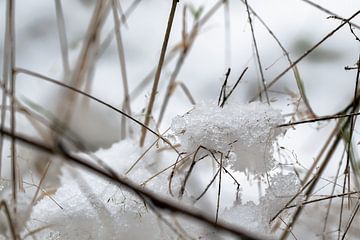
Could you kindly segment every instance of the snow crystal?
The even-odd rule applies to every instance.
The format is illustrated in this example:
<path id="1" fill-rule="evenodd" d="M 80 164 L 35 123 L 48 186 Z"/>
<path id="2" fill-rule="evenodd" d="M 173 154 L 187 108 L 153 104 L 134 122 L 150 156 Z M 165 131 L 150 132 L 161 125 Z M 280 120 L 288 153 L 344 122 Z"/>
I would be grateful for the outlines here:
<path id="1" fill-rule="evenodd" d="M 181 142 L 182 150 L 188 152 L 194 152 L 200 145 L 210 150 L 218 151 L 224 153 L 232 152 L 236 154 L 236 160 L 231 163 L 233 169 L 239 171 L 243 171 L 247 170 L 253 173 L 263 173 L 271 168 L 273 143 L 282 130 L 274 127 L 284 122 L 279 110 L 276 110 L 265 104 L 255 102 L 246 105 L 228 104 L 222 108 L 214 104 L 202 104 L 197 106 L 191 111 L 183 116 L 178 116 L 173 119 L 171 129 Z"/>

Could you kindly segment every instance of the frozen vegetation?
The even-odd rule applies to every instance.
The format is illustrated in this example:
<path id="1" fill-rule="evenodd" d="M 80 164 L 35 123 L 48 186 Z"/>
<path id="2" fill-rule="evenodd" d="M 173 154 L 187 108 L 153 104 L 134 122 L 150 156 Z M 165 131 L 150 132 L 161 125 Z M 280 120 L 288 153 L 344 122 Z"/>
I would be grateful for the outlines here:
<path id="1" fill-rule="evenodd" d="M 118 239 L 120 235 L 126 239 L 143 239 L 149 235 L 157 239 L 175 239 L 180 235 L 161 221 L 142 200 L 138 198 L 134 192 L 120 188 L 116 185 L 84 170 L 78 170 L 70 167 L 62 166 L 60 181 L 60 186 L 51 197 L 45 196 L 30 209 L 24 207 L 31 205 L 32 199 L 24 194 L 18 196 L 24 209 L 17 209 L 17 227 L 25 234 L 25 226 L 32 229 L 41 229 L 34 235 L 41 239 Z M 271 170 L 270 166 L 274 166 L 272 153 L 273 145 L 281 131 L 275 127 L 284 121 L 279 111 L 272 108 L 265 104 L 253 103 L 248 105 L 226 105 L 222 108 L 213 104 L 204 104 L 197 106 L 187 114 L 174 118 L 169 136 L 175 136 L 181 144 L 181 150 L 194 154 L 198 147 L 202 146 L 214 154 L 233 155 L 224 161 L 224 166 L 229 166 L 234 171 L 249 172 L 255 175 L 259 175 Z M 225 220 L 245 226 L 251 226 L 249 230 L 261 231 L 264 235 L 268 233 L 269 220 L 298 188 L 296 175 L 282 175 L 278 173 L 271 180 L 271 184 L 258 204 L 251 202 L 243 204 L 238 200 L 234 206 L 224 210 L 220 215 Z M 95 155 L 106 165 L 121 175 L 124 175 L 144 150 L 136 146 L 136 142 L 125 140 L 114 144 L 111 148 L 97 151 Z M 133 181 L 140 184 L 161 170 L 161 154 L 151 151 L 126 176 Z M 168 186 L 169 176 L 169 170 L 147 183 L 145 187 L 163 196 L 170 198 Z M 183 223 L 183 227 L 187 228 L 187 233 L 195 237 L 204 236 L 210 236 L 212 231 L 208 232 L 202 228 L 195 230 Z M 179 190 L 186 171 L 182 171 L 173 178 L 173 189 Z M 10 193 L 9 186 L 1 191 L 5 194 Z M 187 200 L 183 198 L 182 203 L 192 203 L 191 197 Z M 245 214 L 250 218 L 237 218 Z M 81 153 L 80 157 L 90 158 Z M 3 225 L 3 233 L 7 229 Z"/>
<path id="2" fill-rule="evenodd" d="M 359 125 L 356 120 L 360 107 L 359 87 L 360 79 L 360 7 L 359 0 L 340 2 L 336 0 L 261 0 L 257 1 L 209 0 L 200 1 L 152 0 L 0 0 L 0 84 L 1 88 L 0 129 L 0 240 L 40 240 L 197 239 L 294 239 L 299 240 L 358 239 L 360 235 L 360 196 Z"/>
<path id="3" fill-rule="evenodd" d="M 282 131 L 276 127 L 284 121 L 279 111 L 267 105 L 254 102 L 247 105 L 230 104 L 220 107 L 212 103 L 196 105 L 186 114 L 173 118 L 171 132 L 167 135 L 174 143 L 181 142 L 181 151 L 196 158 L 195 161 L 205 161 L 193 155 L 201 145 L 203 153 L 210 152 L 213 156 L 224 155 L 224 164 L 232 174 L 241 173 L 254 175 L 269 174 L 268 185 L 263 195 L 258 200 L 243 202 L 241 196 L 245 194 L 240 190 L 240 198 L 234 199 L 233 204 L 221 208 L 219 215 L 221 220 L 265 236 L 274 237 L 278 234 L 277 221 L 270 221 L 281 210 L 298 191 L 301 185 L 295 173 L 277 172 L 273 152 L 274 145 Z M 112 183 L 84 170 L 62 165 L 59 188 L 50 197 L 46 194 L 31 207 L 33 201 L 30 194 L 22 193 L 18 196 L 19 207 L 15 215 L 16 229 L 23 237 L 27 237 L 27 229 L 33 229 L 35 236 L 40 239 L 120 239 L 144 239 L 148 237 L 159 239 L 177 239 L 181 237 L 217 239 L 221 238 L 228 239 L 233 237 L 220 234 L 195 222 L 180 220 L 181 226 L 170 227 L 169 222 L 174 221 L 170 215 L 152 211 L 153 206 L 146 204 L 136 193 Z M 140 184 L 166 199 L 171 199 L 168 186 L 170 171 L 165 171 L 156 177 L 151 178 L 164 167 L 164 155 L 154 150 L 150 150 L 141 161 L 132 167 L 144 150 L 131 140 L 124 140 L 107 149 L 101 149 L 95 153 L 97 161 L 82 153 L 76 155 L 95 163 L 101 159 L 101 164 L 111 168 L 118 174 Z M 179 191 L 187 173 L 184 169 L 172 177 L 173 191 Z M 192 205 L 194 200 L 189 189 L 178 203 Z M 4 199 L 11 199 L 9 184 L 2 186 L 1 195 Z M 311 232 L 310 222 L 305 220 L 296 227 Z M 9 238 L 11 234 L 5 224 L 1 225 L 3 238 Z M 290 203 L 295 206 L 301 202 L 301 195 Z M 283 221 L 291 215 L 286 211 L 281 214 Z M 2 215 L 2 223 L 7 222 Z M 56 158 L 52 161 L 61 161 Z"/>

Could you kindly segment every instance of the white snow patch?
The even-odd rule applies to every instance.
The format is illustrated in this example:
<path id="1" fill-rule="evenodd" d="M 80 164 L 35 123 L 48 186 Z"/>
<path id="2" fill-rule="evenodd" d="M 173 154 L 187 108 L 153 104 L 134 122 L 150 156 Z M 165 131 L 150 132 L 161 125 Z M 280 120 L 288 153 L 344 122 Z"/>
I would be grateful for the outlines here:
<path id="1" fill-rule="evenodd" d="M 179 139 L 182 146 L 182 150 L 190 153 L 195 151 L 200 145 L 210 150 L 221 152 L 225 154 L 231 152 L 236 154 L 236 159 L 230 163 L 231 167 L 237 171 L 243 171 L 247 170 L 252 173 L 259 174 L 271 169 L 273 160 L 272 156 L 273 144 L 282 131 L 275 126 L 283 123 L 284 119 L 279 111 L 265 104 L 256 102 L 245 105 L 233 104 L 227 104 L 222 108 L 212 103 L 196 105 L 194 109 L 183 116 L 178 116 L 173 119 L 171 128 L 174 133 Z"/>
<path id="2" fill-rule="evenodd" d="M 300 184 L 296 175 L 292 174 L 284 175 L 279 173 L 270 179 L 270 186 L 267 188 L 264 196 L 260 198 L 259 205 L 251 201 L 246 203 L 247 204 L 236 203 L 233 207 L 225 209 L 222 216 L 226 221 L 244 227 L 250 231 L 261 233 L 265 235 L 271 234 L 271 229 L 270 220 L 278 211 L 282 209 L 292 196 L 298 191 Z M 295 204 L 298 199 L 295 200 Z"/>

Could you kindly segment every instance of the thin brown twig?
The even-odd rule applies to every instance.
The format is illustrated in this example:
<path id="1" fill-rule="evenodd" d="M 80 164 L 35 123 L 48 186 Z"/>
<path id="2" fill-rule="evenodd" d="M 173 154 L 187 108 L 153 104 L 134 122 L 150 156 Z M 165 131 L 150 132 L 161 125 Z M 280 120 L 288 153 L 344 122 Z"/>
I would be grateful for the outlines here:
<path id="1" fill-rule="evenodd" d="M 48 228 L 52 227 L 54 225 L 49 225 L 51 224 L 47 225 L 37 228 L 33 230 L 28 231 L 28 233 L 23 236 L 23 239 L 27 239 L 25 238 L 32 236 L 34 239 L 33 235 L 37 233 L 47 229 Z M 34 240 L 36 240 L 35 238 Z"/>
<path id="2" fill-rule="evenodd" d="M 65 21 L 62 7 L 61 0 L 55 0 L 55 4 L 57 23 L 58 31 L 60 44 L 61 50 L 62 59 L 64 74 L 65 78 L 69 77 L 70 71 L 70 67 L 68 49 L 68 43 L 66 31 Z"/>
<path id="3" fill-rule="evenodd" d="M 259 52 L 255 35 L 254 27 L 253 24 L 249 7 L 248 1 L 246 0 L 245 1 L 246 8 L 247 10 L 248 20 L 250 25 L 253 43 L 254 45 L 257 62 L 259 69 L 260 74 L 263 87 L 263 91 L 265 92 L 266 99 L 268 104 L 270 105 L 270 102 L 267 90 L 268 87 L 267 87 L 262 66 Z"/>
<path id="4" fill-rule="evenodd" d="M 220 155 L 220 159 L 219 170 L 220 168 L 219 175 L 219 182 L 218 187 L 217 202 L 216 207 L 215 224 L 218 220 L 219 212 L 220 205 L 221 193 L 222 175 L 223 161 L 223 155 L 224 154 L 220 153 L 221 157 Z"/>
<path id="5" fill-rule="evenodd" d="M 358 199 L 358 201 L 353 212 L 352 213 L 348 222 L 346 226 L 345 230 L 341 239 L 344 240 L 348 231 L 349 230 L 354 219 L 360 208 L 360 199 Z"/>
<path id="6" fill-rule="evenodd" d="M 171 74 L 169 82 L 167 86 L 166 92 L 161 107 L 159 117 L 157 124 L 159 127 L 161 123 L 167 106 L 174 89 L 176 85 L 175 84 L 176 79 L 184 63 L 186 57 L 197 35 L 198 31 L 198 22 L 196 22 L 192 29 L 192 31 L 188 34 L 186 34 L 185 30 L 185 26 L 183 27 L 184 29 L 182 33 L 183 37 L 183 39 L 181 45 L 181 51 L 176 63 L 174 70 Z"/>
<path id="7" fill-rule="evenodd" d="M 196 103 L 194 98 L 191 93 L 189 89 L 185 84 L 186 83 L 181 82 L 177 82 L 177 86 L 180 86 L 181 90 L 182 89 L 186 96 L 189 100 L 192 105 L 195 105 Z"/>
<path id="8" fill-rule="evenodd" d="M 251 12 L 267 30 L 268 32 L 273 38 L 281 49 L 288 61 L 289 65 L 293 64 L 292 58 L 291 60 L 289 53 L 279 39 L 266 23 L 255 11 L 250 5 L 248 5 L 249 9 Z M 303 100 L 311 115 L 315 117 L 316 115 L 313 110 L 306 95 L 305 90 L 303 86 L 303 84 L 300 78 L 300 74 L 298 69 L 295 65 L 292 70 L 294 75 L 295 80 L 296 78 L 296 83 L 298 87 L 299 92 Z M 245 0 L 241 0 L 242 1 L 245 5 Z"/>
<path id="9" fill-rule="evenodd" d="M 223 0 L 220 0 L 207 12 L 203 18 L 195 22 L 190 32 L 191 33 L 186 34 L 185 26 L 183 28 L 182 34 L 183 36 L 182 41 L 179 45 L 181 51 L 176 63 L 175 67 L 170 77 L 170 80 L 168 84 L 164 99 L 161 106 L 160 111 L 158 122 L 158 126 L 160 126 L 166 110 L 168 103 L 176 85 L 175 81 L 184 63 L 187 56 L 192 48 L 200 29 L 224 2 Z M 186 23 L 182 24 L 186 25 Z"/>
<path id="10" fill-rule="evenodd" d="M 130 94 L 131 99 L 138 97 L 141 91 L 149 82 L 154 75 L 157 69 L 153 69 L 150 73 L 146 75 L 146 76 L 139 84 Z M 223 4 L 224 0 L 220 0 L 201 18 L 198 22 L 198 28 L 201 28 L 210 18 L 221 6 Z M 178 51 L 182 49 L 182 45 L 183 41 L 179 43 L 175 44 L 175 45 L 170 52 L 166 56 L 164 62 L 164 66 L 168 64 L 176 55 L 175 53 Z"/>
<path id="11" fill-rule="evenodd" d="M 119 13 L 120 21 L 123 22 L 123 23 L 126 28 L 128 27 L 127 22 L 127 18 L 126 14 L 123 9 L 121 5 L 120 0 L 116 0 L 116 5 L 115 3 L 118 13 Z M 134 5 L 134 2 L 133 3 Z"/>
<path id="12" fill-rule="evenodd" d="M 226 71 L 224 82 L 221 87 L 219 96 L 218 101 L 218 106 L 224 105 L 223 104 L 226 94 L 226 92 L 227 82 L 231 72 L 231 68 L 228 68 L 227 73 Z"/>
<path id="13" fill-rule="evenodd" d="M 230 14 L 230 3 L 228 0 L 224 0 L 224 23 L 225 35 L 224 33 L 225 41 L 225 67 L 231 67 L 231 37 Z"/>
<path id="14" fill-rule="evenodd" d="M 64 210 L 64 206 L 63 208 L 51 195 L 52 193 L 43 188 L 41 188 L 39 189 L 43 192 L 41 193 L 47 197 L 49 197 L 50 200 L 62 210 Z M 39 186 L 35 185 L 37 184 L 31 183 L 24 181 L 23 183 L 29 186 L 31 186 L 36 188 Z"/>
<path id="15" fill-rule="evenodd" d="M 280 79 L 290 70 L 311 53 L 338 31 L 342 28 L 349 22 L 353 19 L 358 15 L 360 14 L 360 10 L 356 12 L 353 15 L 346 19 L 341 24 L 326 35 L 319 41 L 315 44 L 302 55 L 297 59 L 290 65 L 286 68 L 280 73 L 272 80 L 266 85 L 267 89 L 274 85 L 279 79 Z M 251 99 L 254 100 L 256 99 Z"/>
<path id="16" fill-rule="evenodd" d="M 96 1 L 96 5 L 91 18 L 84 41 L 82 49 L 76 62 L 75 67 L 67 83 L 73 87 L 80 88 L 84 82 L 88 74 L 90 63 L 94 59 L 95 55 L 94 47 L 98 46 L 100 31 L 103 25 L 109 9 L 108 1 Z M 73 107 L 78 95 L 71 92 L 66 92 L 63 97 L 66 101 L 59 103 L 57 111 L 61 114 L 60 117 L 61 120 L 66 123 L 70 121 L 72 117 L 73 113 Z"/>
<path id="17" fill-rule="evenodd" d="M 47 163 L 46 164 L 46 165 L 42 174 L 39 182 L 36 188 L 36 190 L 31 202 L 33 206 L 35 204 L 36 200 L 41 188 L 41 186 L 45 179 L 48 173 L 49 168 L 52 162 L 52 159 L 49 159 Z"/>
<path id="18" fill-rule="evenodd" d="M 177 157 L 174 164 L 173 165 L 166 168 L 165 168 L 166 170 L 172 168 L 172 170 L 169 177 L 168 186 L 169 193 L 173 198 L 174 196 L 174 195 L 172 191 L 172 181 L 175 174 L 175 173 L 177 166 L 178 162 L 179 164 L 179 160 L 181 156 L 184 153 L 180 153 Z M 180 159 L 183 160 L 188 159 L 189 157 L 188 155 L 187 157 Z"/>
<path id="19" fill-rule="evenodd" d="M 301 121 L 293 122 L 282 124 L 281 124 L 275 127 L 281 128 L 282 127 L 287 127 L 304 124 L 317 122 L 321 121 L 325 121 L 339 119 L 344 118 L 351 117 L 355 116 L 360 115 L 360 113 L 358 112 L 354 113 L 344 114 L 340 114 L 325 116 L 312 119 L 303 120 Z"/>
<path id="20" fill-rule="evenodd" d="M 132 169 L 139 163 L 141 159 L 143 159 L 146 154 L 159 142 L 160 138 L 158 138 L 145 150 L 129 168 L 125 173 L 125 175 L 129 174 Z M 169 128 L 162 134 L 160 135 L 162 136 L 171 128 Z"/>
<path id="21" fill-rule="evenodd" d="M 11 235 L 14 240 L 15 240 L 19 239 L 15 229 L 15 223 L 14 223 L 12 218 L 10 212 L 9 208 L 7 204 L 4 200 L 1 200 L 0 203 L 0 211 L 3 207 L 4 208 L 5 214 L 8 221 Z"/>
<path id="22" fill-rule="evenodd" d="M 186 43 L 187 33 L 188 35 L 187 30 L 187 5 L 184 5 L 183 9 L 182 20 L 182 29 L 181 33 L 182 37 L 182 43 L 184 44 Z"/>
<path id="23" fill-rule="evenodd" d="M 172 4 L 170 12 L 166 31 L 162 47 L 158 65 L 150 97 L 149 102 L 145 116 L 144 126 L 148 127 L 152 113 L 152 111 L 157 93 L 157 91 L 160 79 L 162 67 L 163 65 L 170 36 L 172 26 L 175 15 L 176 8 L 178 3 L 178 0 L 172 0 Z M 141 133 L 140 144 L 141 148 L 144 144 L 145 139 L 147 131 L 143 126 Z"/>
<path id="24" fill-rule="evenodd" d="M 238 186 L 240 186 L 240 184 L 238 180 L 233 176 L 225 166 L 222 166 L 223 171 L 227 174 L 233 179 L 235 184 Z M 213 152 L 207 149 L 207 151 L 209 151 L 216 163 L 220 165 L 220 163 L 215 156 Z M 220 154 L 225 154 L 221 152 L 220 152 Z M 228 153 L 230 153 L 229 151 Z M 225 157 L 227 157 L 226 155 Z"/>
<path id="25" fill-rule="evenodd" d="M 246 67 L 240 75 L 238 79 L 233 87 L 227 95 L 225 92 L 225 88 L 224 91 L 224 95 L 223 100 L 220 106 L 221 107 L 223 107 L 226 102 L 228 99 L 232 94 L 240 82 L 243 78 L 243 77 L 248 69 L 248 67 Z"/>
<path id="26" fill-rule="evenodd" d="M 155 208 L 150 205 L 151 210 L 153 211 L 160 221 L 162 221 L 164 224 L 168 226 L 171 231 L 172 231 L 177 235 L 178 239 L 182 240 L 186 240 L 187 239 L 183 234 L 182 232 L 181 232 L 175 227 Z"/>
<path id="27" fill-rule="evenodd" d="M 351 184 L 350 177 L 350 165 L 351 153 L 352 145 L 351 147 L 352 142 L 352 138 L 354 129 L 354 126 L 356 119 L 354 116 L 350 116 L 350 122 L 349 137 L 346 143 L 347 147 L 347 158 L 346 165 L 344 171 L 343 194 L 344 192 L 345 194 L 346 184 L 347 183 L 348 189 L 350 192 L 350 182 Z M 351 112 L 354 113 L 356 110 L 356 104 L 357 94 L 359 82 L 359 77 L 360 69 L 358 68 L 356 76 L 356 80 L 355 84 L 354 93 L 353 104 Z M 340 239 L 340 231 L 342 223 L 342 219 L 344 200 L 344 195 L 341 200 L 341 207 L 339 216 L 338 235 L 338 239 Z M 350 207 L 350 202 L 348 199 L 348 207 Z M 359 64 L 360 59 L 360 55 L 359 54 L 358 62 Z"/>
<path id="28" fill-rule="evenodd" d="M 98 59 L 105 51 L 110 45 L 112 41 L 114 36 L 114 32 L 112 28 L 106 35 L 105 39 L 104 39 L 100 45 L 99 50 L 97 56 Z M 124 22 L 124 24 L 119 25 L 121 26 L 125 25 L 125 23 L 131 15 L 141 1 L 142 0 L 134 0 L 130 6 L 125 10 L 125 13 L 121 14 L 120 19 L 120 23 Z"/>
<path id="29" fill-rule="evenodd" d="M 197 162 L 198 162 L 207 156 L 208 156 L 207 154 L 202 156 L 197 159 L 196 157 L 201 149 L 203 149 L 208 150 L 205 147 L 201 146 L 199 146 L 195 151 L 192 158 L 192 161 L 186 174 L 180 189 L 179 193 L 179 197 L 180 199 L 183 195 L 184 194 L 187 182 Z M 174 169 L 175 167 L 177 165 L 174 165 Z"/>
<path id="30" fill-rule="evenodd" d="M 299 240 L 298 239 L 295 235 L 291 229 L 290 232 L 291 234 L 295 240 Z M 283 218 L 279 217 L 280 221 L 286 226 L 287 226 L 287 224 L 284 220 Z"/>
<path id="31" fill-rule="evenodd" d="M 307 202 L 300 202 L 300 203 L 287 206 L 285 209 L 288 209 L 296 207 L 300 204 L 302 205 L 306 205 L 309 204 L 326 200 L 330 199 L 337 198 L 345 196 L 349 196 L 355 194 L 359 194 L 360 192 L 358 191 L 351 191 L 353 192 L 348 192 L 340 194 L 333 195 L 316 199 L 305 201 Z"/>
<path id="32" fill-rule="evenodd" d="M 14 70 L 15 66 L 15 0 L 7 0 L 7 17 L 6 21 L 8 25 L 9 43 L 8 47 L 10 48 L 9 53 L 8 72 L 10 87 L 9 91 L 10 99 L 10 125 L 11 133 L 15 135 L 16 127 L 15 94 L 15 74 Z M 11 141 L 11 166 L 12 186 L 12 190 L 14 205 L 14 211 L 16 212 L 17 188 L 17 175 L 16 152 L 16 142 L 13 138 Z"/>
<path id="33" fill-rule="evenodd" d="M 2 98 L 2 106 L 4 106 L 1 110 L 1 129 L 3 129 L 5 125 L 6 114 L 5 107 L 7 104 L 7 96 L 6 92 L 8 91 L 8 88 L 11 69 L 12 55 L 11 51 L 12 49 L 12 42 L 11 31 L 12 33 L 11 26 L 11 12 L 13 7 L 11 6 L 12 2 L 12 1 L 8 0 L 6 3 L 6 22 L 5 26 L 4 47 L 3 63 L 2 82 L 2 87 L 3 91 Z M 0 178 L 2 175 L 2 163 L 3 143 L 3 137 L 4 136 L 0 135 Z"/>
<path id="34" fill-rule="evenodd" d="M 120 22 L 120 18 L 118 14 L 117 9 L 119 6 L 119 2 L 115 0 L 112 0 L 112 9 L 114 21 L 114 28 L 117 46 L 121 73 L 122 78 L 124 95 L 124 99 L 122 104 L 124 107 L 123 111 L 129 113 L 127 114 L 132 115 L 131 108 L 129 93 L 128 81 L 126 67 L 125 51 L 122 38 L 121 31 Z M 122 120 L 122 124 L 121 139 L 124 139 L 126 136 L 126 119 L 123 115 Z"/>
<path id="35" fill-rule="evenodd" d="M 344 20 L 344 18 L 333 12 L 325 8 L 320 5 L 313 2 L 309 0 L 300 0 L 322 11 L 330 15 L 330 16 L 334 16 L 340 19 Z M 358 29 L 360 29 L 360 26 L 352 22 L 349 22 L 350 24 Z"/>
<path id="36" fill-rule="evenodd" d="M 351 23 L 349 21 L 348 23 L 349 29 L 351 33 L 355 38 L 355 40 L 360 42 L 360 39 L 356 34 L 353 29 L 353 27 Z M 345 21 L 345 19 L 337 16 L 329 16 L 328 19 L 334 19 L 338 20 Z M 349 70 L 351 69 L 347 69 L 345 66 L 345 70 Z"/>
<path id="37" fill-rule="evenodd" d="M 91 95 L 75 88 L 56 80 L 37 73 L 24 69 L 20 68 L 16 68 L 15 71 L 17 73 L 22 73 L 28 75 L 34 76 L 35 77 L 57 85 L 80 94 L 93 100 L 111 109 L 116 112 L 125 116 L 140 126 L 151 132 L 153 134 L 161 139 L 171 147 L 174 151 L 178 153 L 178 151 L 167 139 L 160 135 L 150 128 L 145 126 L 143 123 L 131 116 L 119 109 L 106 102 Z"/>
<path id="38" fill-rule="evenodd" d="M 342 156 L 341 156 L 337 171 L 336 172 L 336 173 L 333 186 L 331 191 L 331 195 L 334 195 L 335 190 L 339 176 L 341 167 L 343 162 L 343 159 L 345 155 L 346 149 L 344 149 Z M 326 213 L 324 221 L 323 232 L 324 234 L 326 231 L 327 225 L 330 213 L 332 202 L 333 199 L 330 199 L 328 204 Z"/>
<path id="39" fill-rule="evenodd" d="M 183 153 L 180 153 L 177 158 L 176 162 L 167 167 L 166 167 L 162 170 L 158 172 L 141 183 L 140 186 L 144 186 L 153 179 L 155 178 L 161 174 L 165 172 L 171 168 L 174 168 L 175 165 L 179 166 L 178 164 L 180 163 L 182 165 L 186 163 L 189 158 L 188 157 L 180 158 L 182 154 Z M 171 188 L 171 183 L 172 179 L 170 175 L 170 178 L 168 182 L 169 188 L 169 192 L 171 196 L 173 196 Z"/>
<path id="40" fill-rule="evenodd" d="M 219 168 L 216 173 L 215 173 L 213 177 L 203 191 L 197 198 L 196 197 L 194 202 L 196 202 L 202 198 L 208 190 L 210 187 L 214 182 L 219 174 L 221 170 L 221 168 Z"/>

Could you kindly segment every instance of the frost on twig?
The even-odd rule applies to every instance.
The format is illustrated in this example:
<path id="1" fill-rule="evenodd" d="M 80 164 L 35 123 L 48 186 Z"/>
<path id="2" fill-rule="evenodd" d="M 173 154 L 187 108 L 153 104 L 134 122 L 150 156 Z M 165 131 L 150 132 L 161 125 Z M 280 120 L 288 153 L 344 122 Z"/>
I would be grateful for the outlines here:
<path id="1" fill-rule="evenodd" d="M 279 110 L 274 109 L 267 105 L 255 102 L 246 105 L 232 104 L 227 104 L 223 108 L 211 103 L 198 105 L 194 109 L 183 116 L 174 117 L 171 127 L 174 133 L 179 139 L 182 146 L 182 150 L 189 153 L 193 152 L 200 146 L 219 152 L 226 154 L 231 153 L 235 154 L 235 158 L 224 164 L 230 165 L 233 170 L 240 171 L 248 171 L 255 174 L 261 174 L 271 169 L 273 164 L 272 153 L 273 148 L 272 145 L 281 132 L 281 130 L 275 127 L 283 122 L 283 118 Z"/>

